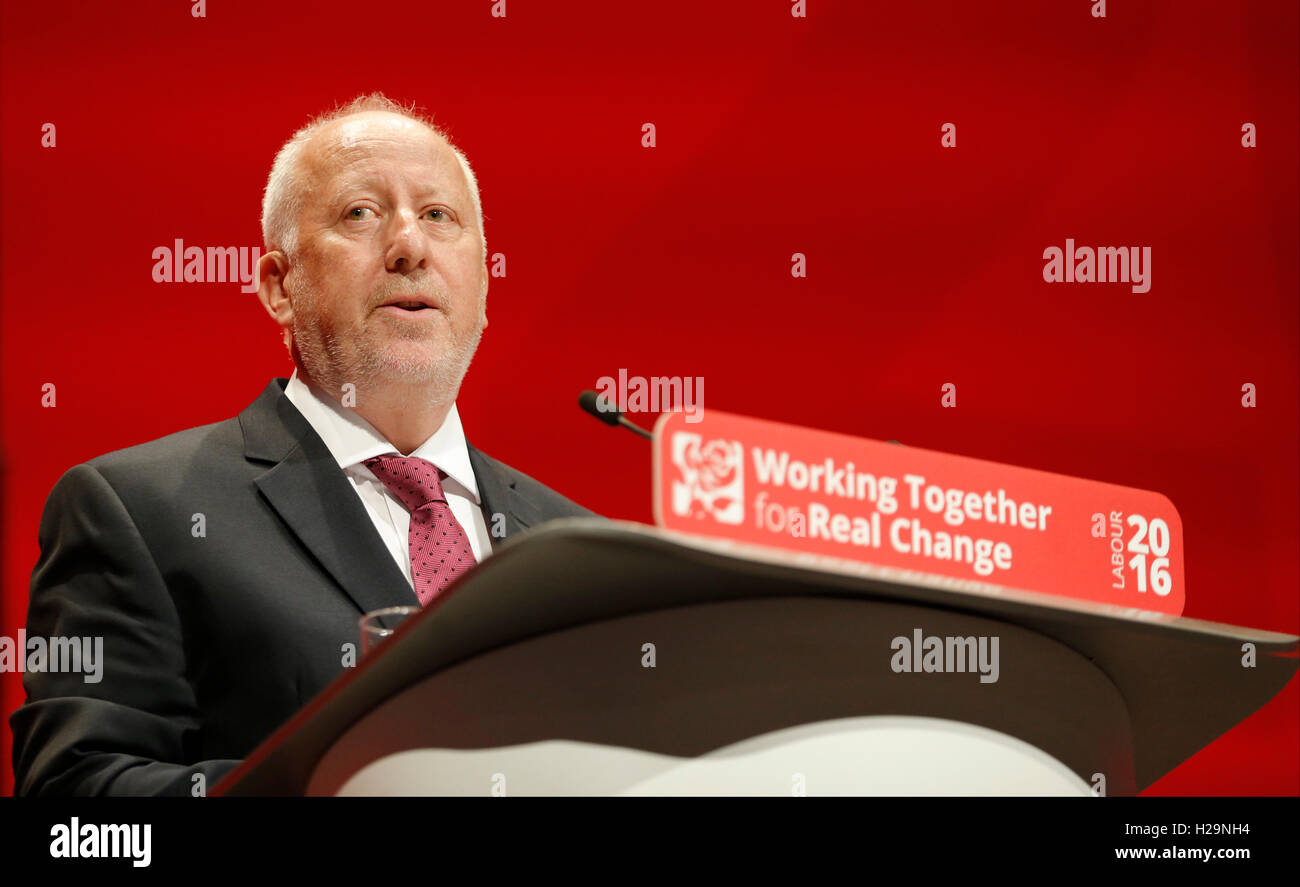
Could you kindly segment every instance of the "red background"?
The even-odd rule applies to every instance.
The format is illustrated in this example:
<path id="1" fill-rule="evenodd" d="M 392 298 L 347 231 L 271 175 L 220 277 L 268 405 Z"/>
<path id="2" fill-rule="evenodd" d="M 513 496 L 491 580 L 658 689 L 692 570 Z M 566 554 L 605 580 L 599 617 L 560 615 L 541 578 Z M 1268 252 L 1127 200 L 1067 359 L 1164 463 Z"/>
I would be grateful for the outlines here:
<path id="1" fill-rule="evenodd" d="M 491 282 L 488 331 L 458 401 L 470 441 L 601 513 L 650 521 L 650 447 L 579 412 L 575 396 L 605 374 L 704 376 L 708 407 L 1160 491 L 1179 507 L 1186 533 L 1188 616 L 1297 634 L 1298 449 L 1298 10 L 1296 2 L 1115 2 L 1096 20 L 1089 2 L 809 2 L 807 19 L 791 18 L 789 1 L 688 3 L 509 1 L 506 19 L 491 18 L 491 0 L 449 3 L 208 2 L 206 19 L 193 19 L 188 1 L 88 4 L 51 1 L 3 5 L 2 126 L 3 635 L 22 627 L 40 509 L 54 481 L 71 465 L 105 452 L 234 415 L 290 366 L 273 322 L 238 284 L 154 284 L 151 253 L 157 245 L 260 246 L 260 197 L 274 152 L 311 115 L 372 89 L 431 110 L 467 153 L 480 178 L 490 252 L 506 253 L 508 276 Z M 1297 680 L 1267 706 L 1149 789 L 1148 794 L 1298 794 Z M 1087 246 L 1151 246 L 1152 291 L 1139 295 L 1123 284 L 1045 284 L 1042 251 L 1069 238 Z M 8 715 L 23 698 L 19 675 L 0 675 L 0 791 L 12 791 Z M 808 279 L 790 277 L 791 253 L 808 255 Z M 942 383 L 957 384 L 957 409 L 939 408 Z M 956 123 L 958 148 L 940 148 L 940 126 Z M 1241 408 L 1242 383 L 1258 386 L 1258 409 Z M 57 408 L 40 408 L 42 383 L 57 384 Z M 1242 123 L 1257 125 L 1259 148 L 1240 146 Z M 657 148 L 640 147 L 642 123 L 657 125 Z M 57 125 L 57 148 L 40 147 L 43 123 Z"/>

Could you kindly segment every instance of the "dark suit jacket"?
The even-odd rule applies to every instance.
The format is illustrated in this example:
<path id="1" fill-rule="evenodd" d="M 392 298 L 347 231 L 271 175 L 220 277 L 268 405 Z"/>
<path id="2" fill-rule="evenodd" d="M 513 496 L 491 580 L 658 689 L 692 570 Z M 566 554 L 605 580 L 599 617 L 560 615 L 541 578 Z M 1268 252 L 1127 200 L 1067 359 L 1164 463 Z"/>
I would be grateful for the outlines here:
<path id="1" fill-rule="evenodd" d="M 101 456 L 65 472 L 48 497 L 39 528 L 40 557 L 32 575 L 27 636 L 103 637 L 102 681 L 86 684 L 82 674 L 26 672 L 27 702 L 11 716 L 16 794 L 190 794 L 198 772 L 210 788 L 260 742 L 343 672 L 343 645 L 358 643 L 358 617 L 378 608 L 419 603 L 381 539 L 358 496 L 318 435 L 282 392 L 288 379 L 276 379 L 237 417 Z M 489 531 L 495 514 L 503 514 L 506 537 L 550 519 L 592 513 L 471 446 L 469 450 Z M 201 513 L 206 534 L 193 531 Z"/>

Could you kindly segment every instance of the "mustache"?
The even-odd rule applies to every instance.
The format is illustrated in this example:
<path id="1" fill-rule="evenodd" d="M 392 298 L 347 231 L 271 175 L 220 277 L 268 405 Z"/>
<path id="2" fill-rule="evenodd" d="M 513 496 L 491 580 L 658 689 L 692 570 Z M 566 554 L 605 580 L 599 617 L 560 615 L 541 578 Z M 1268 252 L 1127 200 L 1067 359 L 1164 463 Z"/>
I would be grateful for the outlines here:
<path id="1" fill-rule="evenodd" d="M 441 311 L 446 305 L 445 293 L 430 281 L 393 280 L 385 283 L 375 293 L 371 307 L 376 308 L 395 301 L 412 300 L 433 300 Z"/>
<path id="2" fill-rule="evenodd" d="M 438 283 L 430 274 L 414 278 L 393 277 L 383 281 L 367 299 L 367 311 L 373 310 L 395 301 L 418 300 L 432 301 L 440 311 L 446 311 L 449 304 L 446 288 Z M 290 295 L 301 301 L 304 308 L 317 303 L 323 294 L 323 289 L 313 275 L 300 270 L 284 283 Z"/>

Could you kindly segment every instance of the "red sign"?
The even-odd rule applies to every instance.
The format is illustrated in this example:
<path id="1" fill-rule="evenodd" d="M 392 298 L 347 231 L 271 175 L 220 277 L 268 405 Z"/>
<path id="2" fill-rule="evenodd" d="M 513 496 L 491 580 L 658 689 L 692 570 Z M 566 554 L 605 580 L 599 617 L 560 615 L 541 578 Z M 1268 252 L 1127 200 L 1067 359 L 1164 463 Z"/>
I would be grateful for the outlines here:
<path id="1" fill-rule="evenodd" d="M 654 506 L 656 523 L 666 529 L 1027 590 L 1075 599 L 1180 615 L 1185 603 L 1181 520 L 1171 501 L 1159 493 L 707 410 L 701 414 L 663 413 L 654 430 Z"/>

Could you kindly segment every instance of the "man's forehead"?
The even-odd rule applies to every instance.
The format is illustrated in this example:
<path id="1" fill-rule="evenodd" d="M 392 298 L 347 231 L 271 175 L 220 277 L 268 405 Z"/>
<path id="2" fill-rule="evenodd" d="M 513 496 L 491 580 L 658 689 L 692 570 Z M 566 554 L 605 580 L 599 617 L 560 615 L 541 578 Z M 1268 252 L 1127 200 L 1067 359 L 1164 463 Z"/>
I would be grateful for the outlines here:
<path id="1" fill-rule="evenodd" d="M 338 147 L 345 149 L 354 147 L 367 140 L 408 139 L 430 144 L 444 142 L 426 126 L 418 121 L 394 113 L 382 111 L 370 111 L 351 115 L 327 124 L 319 133 L 325 137 L 331 130 Z"/>
<path id="2" fill-rule="evenodd" d="M 318 181 L 327 181 L 349 175 L 366 166 L 382 166 L 383 159 L 396 153 L 449 170 L 459 169 L 454 154 L 446 141 L 420 122 L 386 112 L 365 112 L 336 121 L 332 121 L 315 134 L 307 160 L 309 168 Z"/>

